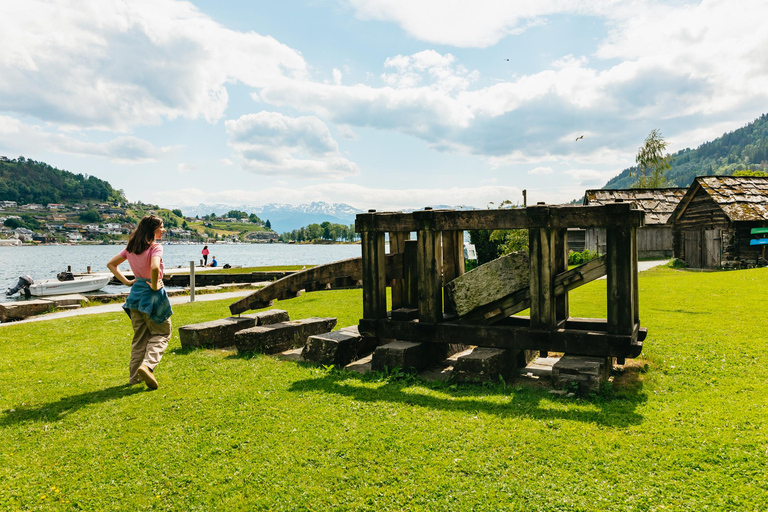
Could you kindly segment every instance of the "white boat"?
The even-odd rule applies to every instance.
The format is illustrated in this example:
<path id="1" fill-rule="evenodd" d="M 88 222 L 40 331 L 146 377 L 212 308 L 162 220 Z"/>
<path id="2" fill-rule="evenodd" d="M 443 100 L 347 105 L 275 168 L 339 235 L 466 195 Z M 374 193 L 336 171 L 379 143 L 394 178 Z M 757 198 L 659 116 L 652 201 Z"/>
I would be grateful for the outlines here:
<path id="1" fill-rule="evenodd" d="M 75 275 L 72 279 L 66 280 L 51 279 L 47 280 L 36 281 L 28 287 L 30 294 L 36 296 L 47 296 L 71 294 L 89 292 L 98 290 L 107 285 L 111 279 L 111 274 L 102 273 L 100 274 L 87 274 Z"/>
<path id="2" fill-rule="evenodd" d="M 22 244 L 21 240 L 15 239 L 0 239 L 0 246 L 21 246 Z"/>

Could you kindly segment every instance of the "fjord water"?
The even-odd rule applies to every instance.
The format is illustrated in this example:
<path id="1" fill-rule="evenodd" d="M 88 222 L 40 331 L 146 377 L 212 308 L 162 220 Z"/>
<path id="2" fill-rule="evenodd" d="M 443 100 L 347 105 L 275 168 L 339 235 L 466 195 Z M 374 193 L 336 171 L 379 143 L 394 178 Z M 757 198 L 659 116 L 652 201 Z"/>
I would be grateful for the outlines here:
<path id="1" fill-rule="evenodd" d="M 19 276 L 29 275 L 35 280 L 51 279 L 71 265 L 73 272 L 85 272 L 89 265 L 93 272 L 107 272 L 106 263 L 116 254 L 122 250 L 123 245 L 53 245 L 43 246 L 0 247 L 0 302 L 16 299 L 5 297 L 5 290 L 15 285 Z M 219 265 L 229 264 L 233 266 L 239 265 L 244 267 L 286 265 L 318 265 L 361 255 L 361 245 L 234 244 L 228 245 L 210 244 L 209 248 L 211 256 L 215 256 Z M 202 245 L 164 245 L 164 261 L 166 268 L 188 267 L 190 260 L 200 264 Z M 114 292 L 125 290 L 124 286 L 107 286 L 104 290 Z M 128 269 L 127 262 L 120 267 Z"/>

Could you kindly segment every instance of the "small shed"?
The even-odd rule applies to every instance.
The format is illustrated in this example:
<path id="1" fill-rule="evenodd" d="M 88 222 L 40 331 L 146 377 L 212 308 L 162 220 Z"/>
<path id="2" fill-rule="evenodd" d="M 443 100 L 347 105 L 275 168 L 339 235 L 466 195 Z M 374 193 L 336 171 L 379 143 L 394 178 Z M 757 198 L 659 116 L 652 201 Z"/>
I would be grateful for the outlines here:
<path id="1" fill-rule="evenodd" d="M 686 192 L 686 188 L 661 188 L 657 189 L 624 189 L 586 190 L 583 205 L 603 205 L 618 202 L 634 202 L 640 210 L 644 212 L 644 226 L 638 229 L 637 235 L 638 253 L 639 258 L 658 258 L 671 257 L 673 252 L 673 234 L 672 227 L 666 224 L 668 219 Z M 605 228 L 591 228 L 584 230 L 583 248 L 604 254 L 606 245 Z M 579 234 L 569 232 L 568 237 L 578 243 Z M 572 246 L 572 250 L 579 250 Z"/>
<path id="2" fill-rule="evenodd" d="M 720 266 L 737 267 L 746 267 L 758 264 L 762 254 L 762 246 L 749 245 L 754 236 L 750 233 L 754 228 L 768 228 L 768 177 L 699 176 L 694 180 L 668 221 L 673 228 L 674 256 L 685 261 L 691 268 L 715 268 Z"/>

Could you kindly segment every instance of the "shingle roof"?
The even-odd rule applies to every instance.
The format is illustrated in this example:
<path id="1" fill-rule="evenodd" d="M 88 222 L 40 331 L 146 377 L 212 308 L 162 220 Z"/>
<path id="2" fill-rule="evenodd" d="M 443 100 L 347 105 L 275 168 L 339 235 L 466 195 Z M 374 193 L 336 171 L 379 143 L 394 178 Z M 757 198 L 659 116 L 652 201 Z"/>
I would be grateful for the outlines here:
<path id="1" fill-rule="evenodd" d="M 627 202 L 634 202 L 640 210 L 645 211 L 645 225 L 652 225 L 665 224 L 686 192 L 686 188 L 663 188 L 659 189 L 626 189 L 586 190 L 584 204 L 600 205 L 615 202 L 617 198 Z"/>
<path id="2" fill-rule="evenodd" d="M 731 221 L 761 221 L 768 220 L 768 177 L 703 176 L 695 179 L 694 184 L 698 183 L 722 209 Z"/>

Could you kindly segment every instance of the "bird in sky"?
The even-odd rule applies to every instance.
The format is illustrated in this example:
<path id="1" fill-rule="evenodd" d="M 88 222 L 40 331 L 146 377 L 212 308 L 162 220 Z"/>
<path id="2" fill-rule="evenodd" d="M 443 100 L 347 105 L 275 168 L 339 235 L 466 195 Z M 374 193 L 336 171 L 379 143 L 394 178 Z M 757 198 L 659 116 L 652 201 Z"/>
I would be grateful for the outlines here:
<path id="1" fill-rule="evenodd" d="M 584 138 L 584 135 L 581 135 L 575 139 L 577 141 Z"/>

